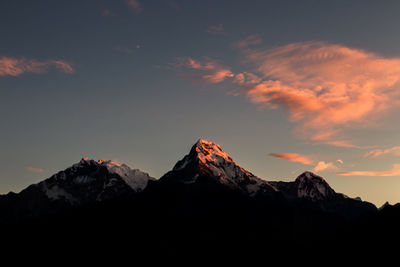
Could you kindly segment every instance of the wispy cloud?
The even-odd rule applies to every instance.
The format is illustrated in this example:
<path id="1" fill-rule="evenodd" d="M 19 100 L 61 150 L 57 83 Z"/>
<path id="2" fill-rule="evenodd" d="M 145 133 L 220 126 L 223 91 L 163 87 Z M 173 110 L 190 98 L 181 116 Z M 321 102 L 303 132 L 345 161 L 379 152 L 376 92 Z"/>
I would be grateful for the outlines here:
<path id="1" fill-rule="evenodd" d="M 0 57 L 0 76 L 18 76 L 24 73 L 29 72 L 39 74 L 47 72 L 50 67 L 54 67 L 66 73 L 70 74 L 74 72 L 74 70 L 70 64 L 64 61 L 60 60 L 50 60 L 40 61 L 32 59 L 18 58 L 4 57 Z"/>
<path id="2" fill-rule="evenodd" d="M 400 164 L 394 164 L 392 169 L 388 170 L 378 171 L 359 171 L 341 172 L 337 173 L 338 175 L 347 176 L 399 176 L 400 174 Z"/>
<path id="3" fill-rule="evenodd" d="M 313 160 L 309 157 L 305 155 L 294 153 L 270 153 L 269 156 L 271 156 L 282 159 L 287 160 L 292 162 L 296 162 L 301 163 L 305 165 L 311 165 L 313 164 Z"/>
<path id="4" fill-rule="evenodd" d="M 41 168 L 27 167 L 27 170 L 31 172 L 37 173 L 41 173 L 44 172 L 44 169 Z"/>
<path id="5" fill-rule="evenodd" d="M 234 75 L 229 68 L 224 66 L 220 64 L 215 60 L 205 56 L 202 60 L 196 60 L 192 58 L 188 57 L 184 57 L 182 58 L 178 58 L 176 62 L 170 64 L 170 66 L 181 69 L 182 68 L 186 68 L 184 69 L 199 71 L 201 74 L 198 73 L 193 76 L 205 82 L 212 83 L 218 83 L 230 78 L 234 77 Z"/>
<path id="6" fill-rule="evenodd" d="M 368 151 L 368 152 L 364 154 L 364 158 L 370 157 L 374 157 L 374 158 L 382 156 L 388 154 L 400 155 L 400 146 L 394 146 L 394 147 L 386 149 L 380 150 L 379 149 Z"/>
<path id="7" fill-rule="evenodd" d="M 219 33 L 221 33 L 224 29 L 223 24 L 219 24 L 219 25 L 210 26 L 206 31 L 206 32 L 214 34 Z"/>
<path id="8" fill-rule="evenodd" d="M 255 65 L 255 71 L 263 80 L 251 87 L 247 86 L 245 94 L 252 103 L 272 109 L 283 107 L 288 111 L 289 119 L 298 124 L 296 133 L 316 143 L 323 143 L 337 146 L 358 147 L 342 137 L 344 128 L 363 127 L 371 125 L 371 121 L 392 107 L 399 104 L 400 58 L 384 58 L 366 51 L 323 42 L 304 42 L 291 44 L 271 49 L 261 50 L 246 50 L 248 60 Z"/>
<path id="9" fill-rule="evenodd" d="M 133 13 L 137 15 L 143 12 L 143 8 L 138 0 L 125 0 L 126 5 L 128 6 Z"/>
<path id="10" fill-rule="evenodd" d="M 314 172 L 318 172 L 330 170 L 337 170 L 340 168 L 334 163 L 336 162 L 331 162 L 319 161 L 315 164 L 315 162 L 312 156 L 302 155 L 304 154 L 290 153 L 270 153 L 269 156 L 271 156 L 289 161 L 291 162 L 295 162 L 300 163 L 306 165 L 315 165 L 313 169 L 311 170 Z M 335 161 L 342 164 L 343 164 L 343 161 L 339 160 Z"/>
<path id="11" fill-rule="evenodd" d="M 233 44 L 234 47 L 237 48 L 242 49 L 250 46 L 255 45 L 262 43 L 262 42 L 261 38 L 257 35 L 251 35 L 242 40 L 238 41 Z"/>
<path id="12" fill-rule="evenodd" d="M 180 66 L 210 73 L 199 76 L 203 80 L 213 83 L 217 83 L 230 78 L 236 87 L 228 93 L 235 95 L 245 95 L 249 101 L 263 108 L 275 109 L 284 108 L 288 114 L 288 119 L 296 124 L 294 131 L 295 136 L 316 144 L 324 144 L 341 147 L 354 148 L 367 148 L 356 144 L 349 138 L 348 131 L 358 128 L 376 127 L 378 119 L 394 108 L 400 106 L 400 58 L 386 58 L 364 50 L 347 47 L 343 45 L 314 41 L 290 44 L 274 48 L 262 49 L 255 49 L 248 46 L 262 42 L 257 36 L 251 36 L 235 44 L 244 53 L 246 60 L 244 66 L 250 69 L 236 73 L 232 72 L 230 67 L 217 64 L 210 59 L 205 57 L 203 62 L 188 58 L 181 59 Z"/>

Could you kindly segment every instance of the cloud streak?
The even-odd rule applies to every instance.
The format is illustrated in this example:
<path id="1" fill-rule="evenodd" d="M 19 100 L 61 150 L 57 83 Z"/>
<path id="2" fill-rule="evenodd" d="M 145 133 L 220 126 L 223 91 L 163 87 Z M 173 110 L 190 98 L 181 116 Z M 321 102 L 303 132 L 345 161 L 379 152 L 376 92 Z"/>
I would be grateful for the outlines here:
<path id="1" fill-rule="evenodd" d="M 376 158 L 387 154 L 400 155 L 400 146 L 395 146 L 393 147 L 388 149 L 380 150 L 379 149 L 375 150 L 368 151 L 368 152 L 364 154 L 364 158 L 371 157 Z"/>
<path id="2" fill-rule="evenodd" d="M 18 58 L 4 57 L 0 57 L 0 76 L 18 76 L 28 72 L 37 74 L 41 74 L 47 72 L 50 67 L 53 67 L 65 73 L 71 74 L 75 71 L 70 64 L 64 61 L 60 60 L 50 60 L 40 61 L 33 59 Z"/>
<path id="3" fill-rule="evenodd" d="M 341 172 L 337 173 L 337 175 L 346 176 L 389 176 L 400 176 L 400 164 L 394 164 L 392 169 L 391 170 L 375 171 L 357 171 L 345 172 Z"/>
<path id="4" fill-rule="evenodd" d="M 262 43 L 262 42 L 261 38 L 257 35 L 251 35 L 242 40 L 235 42 L 233 46 L 236 48 L 241 49 L 251 46 L 256 45 Z"/>
<path id="5" fill-rule="evenodd" d="M 178 58 L 176 62 L 169 64 L 172 66 L 179 69 L 184 68 L 190 70 L 199 71 L 193 76 L 207 83 L 219 83 L 229 78 L 235 77 L 229 68 L 224 66 L 220 64 L 215 60 L 208 57 L 204 57 L 203 60 L 196 60 L 192 58 L 188 57 L 184 57 L 182 58 Z"/>
<path id="6" fill-rule="evenodd" d="M 31 172 L 37 173 L 41 173 L 44 172 L 44 169 L 41 168 L 27 167 L 27 170 Z"/>
<path id="7" fill-rule="evenodd" d="M 270 153 L 269 156 L 271 156 L 282 159 L 287 160 L 292 162 L 296 162 L 301 163 L 305 165 L 311 165 L 313 164 L 313 160 L 312 160 L 307 156 L 295 153 Z"/>

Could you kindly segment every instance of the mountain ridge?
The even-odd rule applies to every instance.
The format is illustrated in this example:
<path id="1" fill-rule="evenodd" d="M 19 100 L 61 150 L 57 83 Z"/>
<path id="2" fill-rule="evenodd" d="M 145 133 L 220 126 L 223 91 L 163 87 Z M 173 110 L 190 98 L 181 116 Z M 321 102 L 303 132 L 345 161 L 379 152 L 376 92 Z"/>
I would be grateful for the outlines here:
<path id="1" fill-rule="evenodd" d="M 290 182 L 276 181 L 269 181 L 258 177 L 241 167 L 217 144 L 200 138 L 192 147 L 187 155 L 177 162 L 173 168 L 159 179 L 152 178 L 148 174 L 137 169 L 132 169 L 125 164 L 120 164 L 110 160 L 92 160 L 84 157 L 77 163 L 36 184 L 31 185 L 17 194 L 1 195 L 0 200 L 0 221 L 13 214 L 17 218 L 35 217 L 65 209 L 72 206 L 86 205 L 116 199 L 127 196 L 138 195 L 144 192 L 157 198 L 154 192 L 162 193 L 167 190 L 175 190 L 177 194 L 190 188 L 196 188 L 196 192 L 206 197 L 210 190 L 222 191 L 221 196 L 229 191 L 236 192 L 246 198 L 261 199 L 295 207 L 309 208 L 342 216 L 346 218 L 358 217 L 363 214 L 374 213 L 377 209 L 373 204 L 350 198 L 335 192 L 323 178 L 311 172 L 307 171 L 299 175 L 295 180 Z M 1 213 L 2 209 L 7 211 Z"/>
<path id="2" fill-rule="evenodd" d="M 323 178 L 311 172 L 304 172 L 291 182 L 263 180 L 241 167 L 217 144 L 200 139 L 173 168 L 159 179 L 155 179 L 143 172 L 112 161 L 83 158 L 77 163 L 43 181 L 28 187 L 17 194 L 0 195 L 0 225 L 9 230 L 2 233 L 11 240 L 33 240 L 48 239 L 50 244 L 73 244 L 84 238 L 91 248 L 106 247 L 110 244 L 123 244 L 122 240 L 134 240 L 137 247 L 157 245 L 162 251 L 167 246 L 177 250 L 197 248 L 207 248 L 212 244 L 217 251 L 223 247 L 231 251 L 245 244 L 254 248 L 288 244 L 310 246 L 321 244 L 353 244 L 354 240 L 368 240 L 368 230 L 374 237 L 379 238 L 379 227 L 392 218 L 400 218 L 397 206 L 387 206 L 379 211 L 373 204 L 335 192 Z M 138 182 L 128 176 L 137 174 Z M 395 224 L 391 222 L 391 229 L 395 229 Z"/>

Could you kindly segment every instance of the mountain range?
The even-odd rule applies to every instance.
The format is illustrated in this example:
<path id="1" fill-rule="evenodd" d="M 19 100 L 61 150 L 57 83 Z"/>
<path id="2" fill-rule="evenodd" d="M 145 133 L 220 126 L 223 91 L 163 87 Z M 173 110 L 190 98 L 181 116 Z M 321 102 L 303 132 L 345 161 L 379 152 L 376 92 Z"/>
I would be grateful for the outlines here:
<path id="1" fill-rule="evenodd" d="M 387 204 L 379 210 L 371 203 L 335 192 L 323 178 L 311 172 L 303 172 L 293 182 L 269 181 L 258 177 L 238 165 L 218 144 L 200 139 L 183 158 L 176 163 L 172 169 L 157 180 L 142 171 L 111 161 L 82 158 L 79 162 L 41 182 L 29 186 L 17 194 L 12 192 L 0 196 L 0 222 L 5 240 L 21 240 L 29 241 L 46 238 L 55 244 L 77 242 L 91 247 L 95 244 L 105 246 L 125 240 L 132 240 L 142 248 L 148 246 L 170 250 L 186 250 L 204 245 L 227 249 L 243 244 L 258 249 L 270 245 L 288 247 L 300 243 L 304 245 L 320 244 L 320 242 L 361 244 L 366 240 L 383 238 L 382 233 L 386 233 L 386 238 L 399 236 L 395 222 L 399 222 L 400 207 Z"/>

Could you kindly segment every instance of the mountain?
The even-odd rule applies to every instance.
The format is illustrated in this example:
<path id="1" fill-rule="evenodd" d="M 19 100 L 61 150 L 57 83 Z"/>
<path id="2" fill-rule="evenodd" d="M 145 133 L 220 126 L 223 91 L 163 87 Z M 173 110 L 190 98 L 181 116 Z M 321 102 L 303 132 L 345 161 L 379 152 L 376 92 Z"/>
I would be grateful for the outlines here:
<path id="1" fill-rule="evenodd" d="M 284 194 L 288 199 L 302 198 L 310 200 L 314 202 L 321 201 L 337 197 L 341 197 L 343 195 L 338 195 L 329 185 L 323 178 L 311 172 L 307 171 L 297 177 L 294 182 L 270 182 L 276 189 Z"/>
<path id="2" fill-rule="evenodd" d="M 161 251 L 170 250 L 182 251 L 204 249 L 229 252 L 261 249 L 267 247 L 305 247 L 317 244 L 342 244 L 357 232 L 349 229 L 366 229 L 358 226 L 358 222 L 375 218 L 378 211 L 373 204 L 335 192 L 323 178 L 310 172 L 304 172 L 291 182 L 273 181 L 262 179 L 241 167 L 216 143 L 200 139 L 192 147 L 187 155 L 177 162 L 173 168 L 159 179 L 154 179 L 145 173 L 111 161 L 83 159 L 70 167 L 37 184 L 31 185 L 17 194 L 13 193 L 0 196 L 0 225 L 6 225 L 2 234 L 13 240 L 38 240 L 46 238 L 49 244 L 71 244 L 78 245 L 82 242 L 82 250 L 125 243 L 121 241 L 131 240 L 129 249 L 157 248 Z"/>
<path id="3" fill-rule="evenodd" d="M 181 160 L 177 162 L 173 169 L 160 178 L 160 183 L 177 185 L 178 184 L 185 185 L 194 184 L 209 188 L 214 184 L 229 188 L 250 197 L 276 199 L 298 206 L 300 205 L 315 208 L 325 212 L 329 212 L 352 218 L 375 212 L 376 208 L 373 204 L 361 201 L 359 198 L 350 198 L 340 193 L 336 193 L 323 178 L 311 172 L 305 172 L 298 176 L 293 182 L 273 181 L 268 181 L 257 177 L 234 162 L 232 158 L 226 153 L 222 149 L 218 144 L 200 139 L 191 149 L 189 153 Z"/>
<path id="4" fill-rule="evenodd" d="M 219 145 L 206 140 L 200 139 L 191 149 L 188 155 L 184 156 L 184 158 L 176 163 L 172 170 L 161 177 L 160 182 L 188 184 L 215 183 L 252 196 L 260 192 L 269 192 L 271 193 L 277 190 L 268 183 L 268 182 L 257 177 L 234 162 L 232 158 L 228 154 L 223 151 Z"/>
<path id="5" fill-rule="evenodd" d="M 132 169 L 124 164 L 121 165 L 115 162 L 108 160 L 91 160 L 87 158 L 82 158 L 79 162 L 41 182 L 29 186 L 18 194 L 10 193 L 6 195 L 0 196 L 0 222 L 6 222 L 19 221 L 30 218 L 53 215 L 62 212 L 70 207 L 86 205 L 122 197 L 138 193 L 145 189 L 149 181 L 155 180 L 146 173 L 136 169 Z"/>

